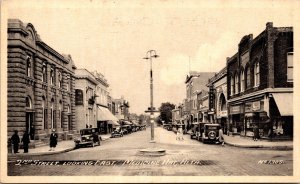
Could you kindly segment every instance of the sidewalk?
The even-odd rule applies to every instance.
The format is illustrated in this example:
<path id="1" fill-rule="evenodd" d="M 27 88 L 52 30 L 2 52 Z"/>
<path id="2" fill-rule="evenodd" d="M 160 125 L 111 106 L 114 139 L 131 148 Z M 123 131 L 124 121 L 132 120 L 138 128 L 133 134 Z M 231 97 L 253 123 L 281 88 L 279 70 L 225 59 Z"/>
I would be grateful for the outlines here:
<path id="1" fill-rule="evenodd" d="M 248 148 L 260 148 L 264 149 L 283 150 L 293 150 L 293 141 L 273 141 L 263 140 L 261 139 L 257 141 L 254 141 L 250 138 L 243 137 L 239 136 L 230 136 L 224 135 L 224 140 L 225 144 L 237 147 Z"/>
<path id="2" fill-rule="evenodd" d="M 28 153 L 23 153 L 23 149 L 19 149 L 19 153 L 15 154 L 11 153 L 8 153 L 8 157 L 20 156 L 33 155 L 48 155 L 60 153 L 71 151 L 75 149 L 75 144 L 73 140 L 67 140 L 65 141 L 59 141 L 55 149 L 55 151 L 49 151 L 50 148 L 48 144 L 38 147 L 31 149 L 29 149 Z M 101 135 L 102 141 L 105 141 L 109 139 L 111 135 L 109 134 L 105 134 L 107 135 Z"/>

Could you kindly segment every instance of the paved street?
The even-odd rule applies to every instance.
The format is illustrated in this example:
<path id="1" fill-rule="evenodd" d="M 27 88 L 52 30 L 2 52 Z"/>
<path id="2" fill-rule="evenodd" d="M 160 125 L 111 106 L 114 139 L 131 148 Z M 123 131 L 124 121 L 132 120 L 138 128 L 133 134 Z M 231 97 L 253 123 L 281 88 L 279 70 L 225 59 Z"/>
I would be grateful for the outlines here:
<path id="1" fill-rule="evenodd" d="M 95 176 L 102 175 L 116 175 L 131 176 L 135 175 L 156 176 L 210 176 L 214 175 L 219 176 L 237 176 L 246 175 L 255 176 L 278 175 L 282 176 L 289 175 L 293 175 L 293 158 L 292 151 L 265 150 L 227 146 L 223 147 L 219 145 L 205 144 L 192 139 L 186 134 L 184 141 L 176 141 L 176 136 L 173 132 L 157 127 L 155 130 L 155 136 L 156 144 L 149 143 L 150 135 L 150 127 L 145 131 L 141 131 L 127 135 L 121 138 L 112 138 L 102 142 L 101 146 L 83 148 L 64 153 L 54 155 L 32 156 L 23 157 L 22 160 L 27 159 L 43 161 L 74 161 L 94 161 L 95 165 L 74 165 L 81 162 L 72 162 L 73 165 L 33 165 L 28 164 L 19 166 L 10 161 L 8 164 L 8 175 L 22 175 L 26 176 L 30 175 L 45 176 L 68 176 L 91 175 Z M 153 147 L 166 149 L 166 155 L 158 157 L 142 156 L 138 150 Z"/>

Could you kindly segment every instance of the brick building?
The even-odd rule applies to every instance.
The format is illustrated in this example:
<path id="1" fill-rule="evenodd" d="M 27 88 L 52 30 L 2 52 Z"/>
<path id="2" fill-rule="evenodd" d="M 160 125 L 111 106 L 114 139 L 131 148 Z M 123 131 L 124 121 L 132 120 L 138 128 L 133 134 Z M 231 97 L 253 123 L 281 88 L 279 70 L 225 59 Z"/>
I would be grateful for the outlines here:
<path id="1" fill-rule="evenodd" d="M 266 23 L 266 29 L 255 38 L 253 38 L 252 34 L 244 36 L 241 40 L 238 46 L 238 52 L 227 60 L 228 107 L 229 119 L 228 130 L 233 133 L 249 136 L 253 136 L 253 127 L 259 127 L 259 132 L 261 137 L 270 138 L 279 137 L 292 137 L 293 133 L 293 43 L 293 27 L 273 27 L 273 23 Z"/>
<path id="2" fill-rule="evenodd" d="M 17 19 L 8 19 L 8 44 L 7 67 L 8 71 L 7 76 L 8 87 L 7 106 L 7 118 L 8 136 L 11 136 L 14 130 L 18 130 L 22 136 L 24 131 L 35 134 L 33 139 L 40 140 L 48 137 L 52 129 L 56 129 L 60 138 L 75 129 L 75 103 L 74 88 L 75 82 L 74 71 L 76 68 L 70 55 L 64 55 L 57 52 L 41 40 L 32 24 L 26 24 Z"/>

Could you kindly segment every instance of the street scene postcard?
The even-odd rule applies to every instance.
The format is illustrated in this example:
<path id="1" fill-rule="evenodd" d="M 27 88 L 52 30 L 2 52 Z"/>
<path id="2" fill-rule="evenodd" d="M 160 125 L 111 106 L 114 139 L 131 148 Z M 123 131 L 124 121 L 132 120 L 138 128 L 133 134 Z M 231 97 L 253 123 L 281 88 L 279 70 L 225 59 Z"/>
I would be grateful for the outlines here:
<path id="1" fill-rule="evenodd" d="M 271 182 L 275 183 L 300 182 L 299 165 L 300 151 L 298 103 L 299 71 L 299 15 L 300 1 L 270 0 L 252 1 L 218 0 L 214 1 L 196 0 L 155 0 L 151 1 L 137 0 L 77 0 L 71 1 L 3 0 L 1 5 L 1 183 L 103 183 L 120 183 L 137 182 L 141 183 L 180 182 L 214 183 L 231 182 Z"/>

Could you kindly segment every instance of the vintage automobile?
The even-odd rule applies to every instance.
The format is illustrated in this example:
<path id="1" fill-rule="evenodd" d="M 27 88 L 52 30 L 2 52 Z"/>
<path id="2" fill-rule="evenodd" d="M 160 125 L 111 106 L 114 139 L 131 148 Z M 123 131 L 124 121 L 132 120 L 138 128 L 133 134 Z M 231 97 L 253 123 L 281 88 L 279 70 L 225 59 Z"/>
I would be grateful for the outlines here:
<path id="1" fill-rule="evenodd" d="M 126 128 L 130 125 L 123 125 L 121 128 L 121 129 L 123 133 L 123 135 L 130 133 L 128 132 L 128 128 Z"/>
<path id="2" fill-rule="evenodd" d="M 203 122 L 199 122 L 198 126 L 197 124 L 197 129 L 196 127 L 194 134 L 195 132 L 195 139 L 199 141 L 203 140 L 202 139 L 202 134 L 204 131 L 204 125 L 208 123 Z"/>
<path id="3" fill-rule="evenodd" d="M 124 133 L 121 127 L 117 127 L 113 132 L 112 130 L 111 136 L 112 138 L 119 137 L 123 137 Z"/>
<path id="4" fill-rule="evenodd" d="M 196 136 L 198 129 L 199 123 L 198 122 L 194 122 L 194 124 L 193 122 L 190 130 L 186 133 L 190 134 L 191 138 L 192 139 L 196 139 L 197 137 Z"/>
<path id="5" fill-rule="evenodd" d="M 204 124 L 203 131 L 202 135 L 201 140 L 203 143 L 209 143 L 207 142 L 213 143 L 218 141 L 220 125 L 218 124 Z"/>
<path id="6" fill-rule="evenodd" d="M 76 149 L 82 146 L 90 146 L 94 147 L 95 145 L 99 145 L 100 147 L 101 136 L 99 136 L 99 129 L 97 128 L 88 128 L 84 129 L 81 129 L 80 132 L 80 137 L 74 139 Z"/>

